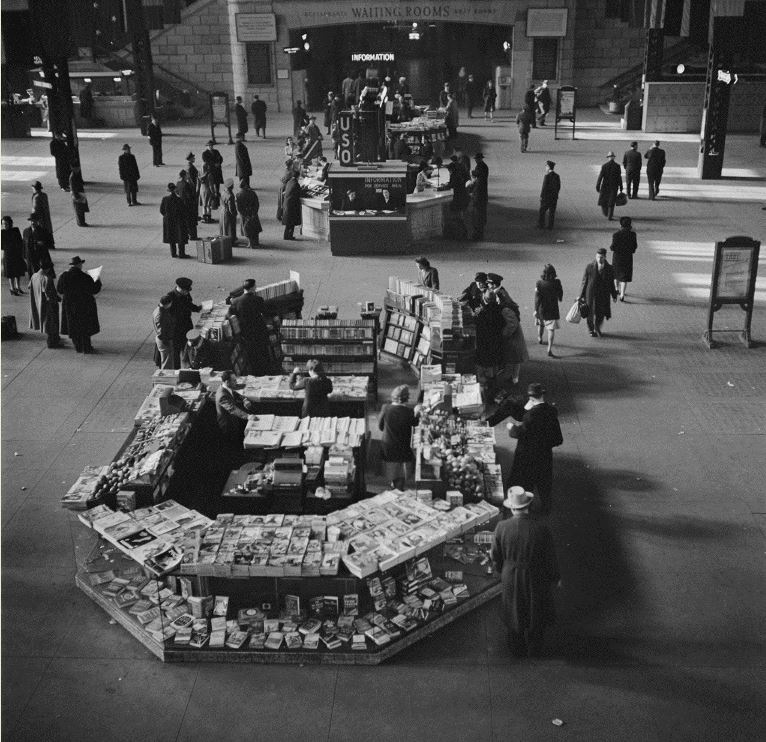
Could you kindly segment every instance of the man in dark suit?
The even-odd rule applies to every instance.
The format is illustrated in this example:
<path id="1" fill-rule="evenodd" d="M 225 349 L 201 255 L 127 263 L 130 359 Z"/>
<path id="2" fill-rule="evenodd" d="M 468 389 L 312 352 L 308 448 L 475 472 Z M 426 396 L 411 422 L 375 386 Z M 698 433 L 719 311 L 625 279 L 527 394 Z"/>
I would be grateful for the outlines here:
<path id="1" fill-rule="evenodd" d="M 558 198 L 561 185 L 559 176 L 554 170 L 556 162 L 551 161 L 546 161 L 546 172 L 544 176 L 540 197 L 540 207 L 537 227 L 540 229 L 544 228 L 545 217 L 547 211 L 547 228 L 552 229 L 553 227 Z"/>
<path id="2" fill-rule="evenodd" d="M 182 202 L 186 221 L 189 241 L 198 239 L 197 230 L 197 212 L 196 207 L 197 197 L 196 190 L 186 169 L 179 172 L 179 179 L 176 183 L 176 188 L 175 192 Z"/>
<path id="3" fill-rule="evenodd" d="M 124 182 L 124 188 L 127 199 L 128 206 L 140 205 L 137 200 L 138 182 L 140 175 L 137 163 L 135 156 L 131 153 L 131 149 L 128 144 L 124 144 L 122 148 L 123 152 L 118 159 L 119 178 Z"/>
<path id="4" fill-rule="evenodd" d="M 626 188 L 628 197 L 633 199 L 638 198 L 638 192 L 640 177 L 642 166 L 642 159 L 640 154 L 637 150 L 639 144 L 635 141 L 631 143 L 630 148 L 624 154 L 623 161 L 623 165 L 626 175 Z"/>
<path id="5" fill-rule="evenodd" d="M 152 115 L 150 123 L 147 128 L 147 134 L 152 147 L 153 157 L 153 164 L 155 167 L 164 165 L 163 161 L 162 146 L 162 131 L 156 116 Z"/>
<path id="6" fill-rule="evenodd" d="M 247 147 L 244 143 L 244 135 L 239 133 L 236 136 L 236 142 L 234 151 L 235 157 L 235 174 L 240 182 L 245 182 L 249 185 L 249 180 L 252 173 L 252 166 Z"/>
<path id="7" fill-rule="evenodd" d="M 256 93 L 251 108 L 254 118 L 254 125 L 256 136 L 256 138 L 261 130 L 262 132 L 262 136 L 265 140 L 266 136 L 265 132 L 266 126 L 266 116 L 267 106 L 265 102 L 261 100 Z"/>
<path id="8" fill-rule="evenodd" d="M 615 303 L 618 295 L 615 286 L 614 271 L 612 267 L 606 260 L 606 248 L 598 248 L 595 260 L 587 265 L 583 277 L 580 298 L 588 307 L 587 325 L 592 337 L 602 337 L 601 326 L 604 320 L 610 319 L 611 315 L 610 296 Z"/>
<path id="9" fill-rule="evenodd" d="M 202 159 L 204 164 L 208 165 L 209 174 L 208 181 L 208 186 L 214 195 L 217 201 L 220 197 L 220 186 L 224 181 L 222 171 L 223 158 L 220 152 L 215 147 L 215 141 L 211 139 L 207 143 L 207 148 L 202 154 Z"/>
<path id="10" fill-rule="evenodd" d="M 241 459 L 245 425 L 252 408 L 250 402 L 233 389 L 236 378 L 232 371 L 226 370 L 221 375 L 221 385 L 216 392 L 215 399 L 217 424 L 222 434 L 224 448 L 223 452 L 232 467 Z"/>
<path id="11" fill-rule="evenodd" d="M 168 193 L 161 201 L 160 212 L 163 217 L 163 242 L 170 246 L 171 257 L 186 258 L 185 247 L 188 241 L 188 217 L 185 204 L 177 194 L 175 183 L 167 183 Z"/>
<path id="12" fill-rule="evenodd" d="M 61 190 L 69 192 L 69 178 L 71 170 L 71 156 L 65 140 L 61 134 L 55 134 L 50 144 L 50 154 L 55 158 L 56 176 Z"/>
<path id="13" fill-rule="evenodd" d="M 430 265 L 430 261 L 424 257 L 420 257 L 415 261 L 419 268 L 419 282 L 426 287 L 438 291 L 439 289 L 439 277 L 438 270 L 434 267 Z"/>
<path id="14" fill-rule="evenodd" d="M 647 160 L 646 171 L 649 190 L 649 196 L 650 200 L 654 200 L 659 192 L 659 188 L 666 162 L 666 155 L 664 149 L 660 148 L 660 143 L 657 139 L 653 145 L 645 154 L 645 159 Z"/>
<path id="15" fill-rule="evenodd" d="M 556 408 L 544 400 L 545 390 L 540 383 L 531 383 L 527 391 L 528 399 L 525 403 L 517 400 L 510 403 L 507 411 L 514 420 L 506 425 L 510 436 L 518 440 L 510 476 L 510 484 L 523 486 L 525 490 L 535 491 L 539 499 L 541 512 L 545 515 L 550 514 L 552 506 L 552 448 L 563 444 L 563 439 Z"/>
<path id="16" fill-rule="evenodd" d="M 248 362 L 248 373 L 258 376 L 268 374 L 270 370 L 269 355 L 269 344 L 268 331 L 263 314 L 264 310 L 264 300 L 256 294 L 256 283 L 254 279 L 246 279 L 243 285 L 243 293 L 231 301 L 229 314 L 238 317 L 241 337 Z"/>
<path id="17" fill-rule="evenodd" d="M 597 181 L 596 189 L 599 194 L 598 205 L 602 207 L 602 212 L 609 220 L 613 220 L 613 214 L 618 191 L 623 192 L 623 185 L 620 165 L 615 162 L 615 154 L 611 150 L 607 155 L 607 162 L 602 165 Z"/>

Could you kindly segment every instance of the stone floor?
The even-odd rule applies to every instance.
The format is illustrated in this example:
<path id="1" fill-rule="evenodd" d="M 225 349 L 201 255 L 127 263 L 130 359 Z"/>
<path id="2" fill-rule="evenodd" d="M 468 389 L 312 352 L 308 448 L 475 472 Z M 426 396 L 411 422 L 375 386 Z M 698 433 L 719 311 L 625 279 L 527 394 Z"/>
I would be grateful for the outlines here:
<path id="1" fill-rule="evenodd" d="M 249 143 L 264 226 L 261 251 L 236 250 L 233 263 L 215 266 L 172 260 L 161 242 L 160 199 L 191 149 L 199 155 L 209 135 L 204 125 L 165 126 L 165 168 L 151 168 L 150 146 L 133 131 L 82 132 L 81 152 L 91 209 L 89 230 L 76 227 L 68 196 L 57 189 L 45 138 L 2 142 L 2 211 L 25 228 L 33 180 L 42 180 L 51 198 L 59 272 L 75 254 L 105 269 L 98 303 L 102 329 L 94 357 L 45 348 L 43 336 L 26 330 L 29 299 L 2 294 L 2 314 L 14 314 L 25 336 L 2 347 L 2 730 L 7 740 L 145 740 L 154 742 L 226 739 L 427 740 L 751 740 L 766 739 L 766 571 L 763 566 L 766 537 L 766 283 L 761 277 L 753 321 L 754 348 L 746 350 L 731 333 L 711 352 L 702 343 L 714 241 L 736 234 L 765 237 L 766 161 L 755 136 L 729 136 L 723 180 L 696 180 L 697 135 L 662 136 L 669 160 L 659 201 L 633 200 L 619 212 L 632 215 L 640 244 L 626 304 L 617 304 L 603 339 L 591 339 L 583 326 L 565 325 L 557 334 L 555 360 L 534 342 L 532 291 L 544 263 L 553 262 L 564 284 L 564 310 L 578 293 L 583 268 L 615 228 L 596 207 L 595 177 L 608 149 L 621 153 L 635 137 L 644 151 L 656 136 L 621 131 L 596 110 L 583 112 L 575 139 L 554 140 L 552 127 L 532 131 L 529 153 L 521 155 L 511 119 L 464 121 L 460 133 L 470 153 L 482 148 L 491 172 L 487 241 L 465 245 L 434 240 L 409 256 L 331 257 L 328 245 L 306 239 L 285 243 L 274 217 L 287 117 L 272 117 L 269 139 Z M 193 278 L 195 299 L 219 298 L 249 275 L 264 283 L 299 269 L 306 299 L 305 316 L 322 303 L 339 304 L 342 316 L 354 316 L 363 300 L 382 300 L 388 275 L 416 276 L 414 257 L 424 252 L 440 270 L 443 290 L 458 292 L 479 268 L 498 271 L 521 308 L 531 356 L 520 382 L 542 381 L 560 410 L 565 442 L 556 452 L 554 532 L 564 579 L 557 597 L 559 617 L 543 659 L 514 662 L 507 652 L 495 602 L 377 668 L 162 665 L 74 587 L 74 549 L 81 526 L 57 501 L 86 463 L 107 463 L 118 449 L 150 384 L 153 306 L 180 274 Z M 556 160 L 563 186 L 554 232 L 535 230 L 538 195 L 546 158 Z M 115 164 L 125 141 L 131 143 L 143 173 L 139 208 L 127 209 Z M 716 327 L 739 328 L 742 312 L 730 308 L 716 317 Z M 388 364 L 383 369 L 385 386 L 415 378 Z M 227 175 L 233 174 L 231 147 L 222 144 Z M 503 460 L 510 459 L 509 440 L 499 428 Z"/>

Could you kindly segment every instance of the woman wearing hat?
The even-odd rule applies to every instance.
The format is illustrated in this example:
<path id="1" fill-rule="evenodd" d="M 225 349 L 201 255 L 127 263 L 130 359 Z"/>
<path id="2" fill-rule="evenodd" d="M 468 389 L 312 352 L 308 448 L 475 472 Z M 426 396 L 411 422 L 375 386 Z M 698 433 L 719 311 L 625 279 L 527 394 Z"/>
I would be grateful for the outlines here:
<path id="1" fill-rule="evenodd" d="M 381 446 L 382 459 L 384 463 L 384 470 L 392 488 L 403 489 L 412 474 L 414 457 L 411 445 L 412 428 L 416 425 L 419 412 L 419 408 L 412 409 L 407 404 L 410 395 L 409 388 L 405 385 L 399 385 L 392 391 L 390 404 L 384 404 L 378 419 L 378 429 L 383 432 Z"/>
<path id="2" fill-rule="evenodd" d="M 538 342 L 543 345 L 543 331 L 547 330 L 548 357 L 554 357 L 552 349 L 555 332 L 559 327 L 559 303 L 563 298 L 563 287 L 557 276 L 555 268 L 550 264 L 545 264 L 540 280 L 536 284 L 534 300 L 535 306 L 534 314 L 538 330 Z"/>
<path id="3" fill-rule="evenodd" d="M 637 239 L 636 234 L 632 229 L 632 221 L 630 217 L 624 215 L 620 220 L 621 229 L 613 234 L 611 249 L 613 253 L 612 267 L 614 271 L 615 287 L 619 292 L 619 300 L 624 303 L 627 284 L 632 281 L 633 267 L 633 256 L 637 249 Z"/>
<path id="4" fill-rule="evenodd" d="M 76 256 L 70 262 L 68 270 L 59 277 L 56 288 L 62 299 L 61 333 L 70 337 L 78 353 L 90 353 L 94 352 L 90 337 L 100 332 L 100 327 L 95 296 L 103 288 L 100 279 L 95 280 L 87 273 L 83 271 L 82 266 L 85 261 Z"/>
<path id="5" fill-rule="evenodd" d="M 221 154 L 215 147 L 215 143 L 213 139 L 207 141 L 207 148 L 202 154 L 203 164 L 208 165 L 208 169 L 211 174 L 208 185 L 215 192 L 215 198 L 219 198 L 220 194 L 220 186 L 224 181 L 222 171 L 223 158 Z M 212 208 L 219 208 L 215 204 Z"/>
<path id="6" fill-rule="evenodd" d="M 24 276 L 27 271 L 27 265 L 24 259 L 24 244 L 19 229 L 13 226 L 13 219 L 9 216 L 3 216 L 2 221 L 2 264 L 3 274 L 8 279 L 11 295 L 18 296 L 25 293 L 19 285 L 19 279 Z"/>
<path id="7" fill-rule="evenodd" d="M 53 231 L 52 222 L 50 214 L 49 202 L 47 194 L 43 191 L 43 187 L 40 181 L 36 181 L 33 185 L 32 206 L 32 213 L 38 215 L 44 228 L 52 235 Z"/>
<path id="8" fill-rule="evenodd" d="M 502 345 L 503 353 L 502 362 L 503 368 L 499 375 L 500 379 L 507 382 L 509 375 L 512 384 L 518 384 L 520 375 L 521 364 L 529 359 L 526 343 L 520 321 L 520 313 L 518 305 L 501 285 L 503 277 L 493 273 L 487 273 L 487 288 L 489 292 L 494 292 L 500 305 L 504 324 L 502 335 Z"/>
<path id="9" fill-rule="evenodd" d="M 554 623 L 556 617 L 552 589 L 561 579 L 552 534 L 547 525 L 529 517 L 529 507 L 534 498 L 531 492 L 526 492 L 520 487 L 511 487 L 504 505 L 511 511 L 512 518 L 500 521 L 495 531 L 492 549 L 492 560 L 495 570 L 500 573 L 502 585 L 501 607 L 503 620 L 507 627 L 509 648 L 514 656 L 519 658 L 540 653 L 545 628 Z"/>

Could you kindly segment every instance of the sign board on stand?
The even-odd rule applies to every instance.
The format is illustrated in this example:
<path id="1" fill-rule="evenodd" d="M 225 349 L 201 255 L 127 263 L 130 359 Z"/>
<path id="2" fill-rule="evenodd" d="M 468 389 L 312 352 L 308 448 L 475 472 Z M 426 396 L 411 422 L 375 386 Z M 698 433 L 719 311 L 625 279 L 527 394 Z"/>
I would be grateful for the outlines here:
<path id="1" fill-rule="evenodd" d="M 559 122 L 565 120 L 571 122 L 572 139 L 575 140 L 576 117 L 577 109 L 576 98 L 577 88 L 570 86 L 562 86 L 557 91 L 555 122 L 554 133 L 554 139 L 558 139 L 558 134 Z"/>
<path id="2" fill-rule="evenodd" d="M 745 236 L 735 236 L 716 243 L 708 313 L 707 329 L 703 334 L 703 340 L 710 349 L 715 346 L 711 335 L 715 332 L 731 332 L 732 330 L 713 330 L 713 315 L 725 305 L 739 305 L 745 312 L 745 324 L 739 336 L 746 348 L 751 348 L 750 332 L 760 247 L 760 242 Z"/>
<path id="3" fill-rule="evenodd" d="M 233 144 L 233 140 L 231 134 L 229 100 L 228 94 L 224 92 L 217 92 L 209 94 L 210 108 L 211 139 L 216 143 L 214 131 L 216 125 L 223 125 L 227 127 L 228 133 L 228 144 Z"/>

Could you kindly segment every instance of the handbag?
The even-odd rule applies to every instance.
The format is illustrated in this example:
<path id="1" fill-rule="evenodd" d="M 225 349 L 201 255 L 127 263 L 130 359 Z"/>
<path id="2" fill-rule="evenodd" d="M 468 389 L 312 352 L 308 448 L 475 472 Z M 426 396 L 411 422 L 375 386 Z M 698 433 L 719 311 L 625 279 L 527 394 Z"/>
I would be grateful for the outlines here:
<path id="1" fill-rule="evenodd" d="M 623 206 L 627 204 L 628 200 L 627 195 L 623 192 L 621 192 L 616 195 L 615 204 L 617 206 Z"/>
<path id="2" fill-rule="evenodd" d="M 582 318 L 580 310 L 580 305 L 579 300 L 574 302 L 565 317 L 566 321 L 571 323 L 576 324 L 580 322 Z"/>
<path id="3" fill-rule="evenodd" d="M 579 304 L 579 311 L 581 318 L 585 319 L 589 316 L 590 312 L 590 307 L 582 297 L 578 300 Z"/>

